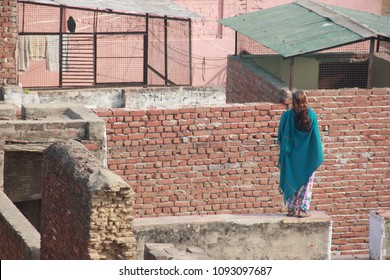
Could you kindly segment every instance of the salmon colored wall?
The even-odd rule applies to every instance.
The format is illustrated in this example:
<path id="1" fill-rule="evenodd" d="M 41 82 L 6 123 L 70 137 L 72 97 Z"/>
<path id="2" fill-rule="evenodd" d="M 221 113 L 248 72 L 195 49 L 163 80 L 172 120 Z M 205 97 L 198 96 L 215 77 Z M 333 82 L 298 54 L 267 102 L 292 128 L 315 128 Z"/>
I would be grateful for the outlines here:
<path id="1" fill-rule="evenodd" d="M 293 2 L 295 0 L 172 0 L 176 3 L 202 16 L 204 20 L 193 20 L 193 46 L 192 50 L 193 62 L 193 86 L 204 85 L 223 85 L 226 81 L 226 73 L 227 55 L 234 54 L 234 33 L 229 28 L 222 28 L 222 37 L 219 38 L 221 27 L 218 26 L 217 21 L 219 17 L 226 18 L 239 14 L 255 11 L 261 9 L 265 9 Z M 383 0 L 347 0 L 343 1 L 335 0 L 321 0 L 322 3 L 374 13 L 381 14 Z M 220 8 L 223 2 L 223 9 Z"/>
<path id="2" fill-rule="evenodd" d="M 331 5 L 348 8 L 351 9 L 363 11 L 372 13 L 381 14 L 382 4 L 383 0 L 346 0 L 342 1 L 338 0 L 320 0 L 316 2 L 318 2 Z M 264 9 L 293 2 L 294 0 L 263 0 L 263 7 Z"/>

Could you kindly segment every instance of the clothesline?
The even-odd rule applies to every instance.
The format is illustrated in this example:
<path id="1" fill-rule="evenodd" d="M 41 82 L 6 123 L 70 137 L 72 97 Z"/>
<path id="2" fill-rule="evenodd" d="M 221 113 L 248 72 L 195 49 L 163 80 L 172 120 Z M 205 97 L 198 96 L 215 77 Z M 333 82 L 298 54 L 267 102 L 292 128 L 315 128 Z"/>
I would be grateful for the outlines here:
<path id="1" fill-rule="evenodd" d="M 34 60 L 46 59 L 46 66 L 47 70 L 52 71 L 59 71 L 59 37 L 56 35 L 20 35 L 18 43 L 19 56 L 18 63 L 18 70 L 22 72 L 28 70 L 31 59 Z M 65 40 L 63 42 L 63 47 L 66 54 L 69 47 L 69 42 L 64 36 Z M 67 65 L 67 57 L 66 55 L 63 61 L 63 67 L 66 71 Z"/>

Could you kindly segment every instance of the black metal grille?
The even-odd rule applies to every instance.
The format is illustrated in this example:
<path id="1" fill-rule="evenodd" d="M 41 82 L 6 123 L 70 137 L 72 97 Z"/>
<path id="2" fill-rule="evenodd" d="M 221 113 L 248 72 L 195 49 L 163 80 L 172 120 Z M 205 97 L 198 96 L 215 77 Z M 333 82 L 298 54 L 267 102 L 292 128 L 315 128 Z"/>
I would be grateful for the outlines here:
<path id="1" fill-rule="evenodd" d="M 88 9 L 18 1 L 19 34 L 18 51 L 18 58 L 19 82 L 26 88 L 64 88 L 127 85 L 190 85 L 192 81 L 191 72 L 191 20 L 187 19 L 133 14 Z"/>

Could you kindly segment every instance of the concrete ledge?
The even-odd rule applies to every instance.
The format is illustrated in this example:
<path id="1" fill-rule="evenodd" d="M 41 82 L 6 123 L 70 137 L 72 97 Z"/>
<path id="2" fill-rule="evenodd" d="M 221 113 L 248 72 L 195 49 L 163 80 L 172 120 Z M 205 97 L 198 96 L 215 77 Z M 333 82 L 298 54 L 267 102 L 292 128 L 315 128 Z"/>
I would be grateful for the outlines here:
<path id="1" fill-rule="evenodd" d="M 370 213 L 369 228 L 369 253 L 370 259 L 381 260 L 387 259 L 388 261 L 390 258 L 390 210 L 386 211 L 378 211 L 374 212 L 374 211 Z"/>
<path id="2" fill-rule="evenodd" d="M 127 88 L 125 91 L 125 107 L 133 109 L 146 108 L 176 108 L 186 106 L 201 106 L 220 105 L 226 103 L 226 95 L 224 87 L 214 86 L 208 86 L 204 87 L 161 87 L 139 88 Z"/>
<path id="3" fill-rule="evenodd" d="M 107 160 L 106 155 L 107 150 L 106 141 L 106 125 L 104 121 L 88 109 L 82 106 L 69 103 L 64 103 L 60 104 L 28 104 L 22 107 L 22 112 L 21 119 L 15 119 L 15 111 L 5 110 L 2 118 L 1 111 L 3 107 L 11 109 L 13 105 L 4 105 L 0 106 L 0 139 L 7 144 L 0 149 L 10 151 L 36 151 L 41 152 L 50 145 L 58 141 L 62 141 L 72 139 L 77 139 L 90 149 L 99 160 L 106 164 Z M 9 111 L 10 117 L 5 118 L 4 114 Z"/>
<path id="4" fill-rule="evenodd" d="M 124 88 L 96 88 L 84 89 L 40 90 L 23 90 L 23 88 L 16 86 L 7 86 L 9 85 L 3 87 L 0 95 L 0 99 L 10 104 L 14 104 L 19 107 L 29 104 L 55 104 L 70 103 L 83 105 L 89 108 L 113 108 L 124 107 Z"/>
<path id="5" fill-rule="evenodd" d="M 143 250 L 146 243 L 171 243 L 181 250 L 190 246 L 200 247 L 205 253 L 213 259 L 330 259 L 332 223 L 330 217 L 321 212 L 312 212 L 312 216 L 304 219 L 291 218 L 283 214 L 234 215 L 181 216 L 148 218 L 138 218 L 134 220 L 134 229 L 137 242 L 137 259 L 143 259 L 144 254 Z"/>

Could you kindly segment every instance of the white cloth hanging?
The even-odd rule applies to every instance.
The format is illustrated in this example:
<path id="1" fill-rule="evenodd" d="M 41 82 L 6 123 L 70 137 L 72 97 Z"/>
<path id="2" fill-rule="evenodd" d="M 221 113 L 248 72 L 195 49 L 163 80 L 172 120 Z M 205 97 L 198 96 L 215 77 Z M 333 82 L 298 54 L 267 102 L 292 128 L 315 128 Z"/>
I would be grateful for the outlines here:
<path id="1" fill-rule="evenodd" d="M 18 70 L 21 71 L 25 71 L 29 68 L 30 54 L 30 36 L 26 35 L 22 35 L 18 37 Z"/>
<path id="2" fill-rule="evenodd" d="M 57 35 L 47 35 L 46 38 L 46 62 L 47 70 L 52 71 L 59 71 L 59 36 Z"/>

